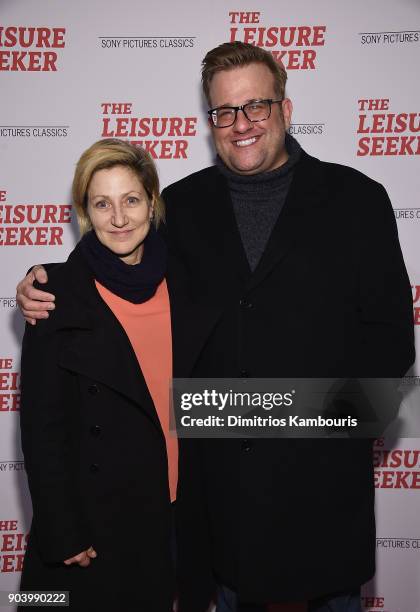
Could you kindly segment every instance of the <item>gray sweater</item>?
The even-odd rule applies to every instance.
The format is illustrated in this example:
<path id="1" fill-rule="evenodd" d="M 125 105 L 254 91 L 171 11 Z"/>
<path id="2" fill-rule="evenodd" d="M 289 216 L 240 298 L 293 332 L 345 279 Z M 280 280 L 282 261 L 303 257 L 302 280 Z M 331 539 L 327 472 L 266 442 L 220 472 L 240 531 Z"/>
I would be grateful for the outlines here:
<path id="1" fill-rule="evenodd" d="M 294 167 L 300 156 L 301 148 L 298 142 L 290 135 L 286 133 L 286 146 L 289 156 L 287 162 L 273 171 L 251 175 L 239 175 L 230 170 L 218 156 L 216 165 L 227 180 L 239 231 L 251 271 L 256 269 L 284 203 L 292 180 Z"/>

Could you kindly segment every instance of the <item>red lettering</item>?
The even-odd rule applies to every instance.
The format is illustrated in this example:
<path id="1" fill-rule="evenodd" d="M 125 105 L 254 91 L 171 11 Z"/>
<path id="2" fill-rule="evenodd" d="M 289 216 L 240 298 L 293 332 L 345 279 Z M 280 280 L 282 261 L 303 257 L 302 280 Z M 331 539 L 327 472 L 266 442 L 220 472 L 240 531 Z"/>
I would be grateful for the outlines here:
<path id="1" fill-rule="evenodd" d="M 197 118 L 195 117 L 186 117 L 185 120 L 185 125 L 184 136 L 195 136 L 196 134 L 196 128 Z"/>
<path id="2" fill-rule="evenodd" d="M 59 227 L 51 227 L 50 230 L 50 240 L 48 244 L 51 246 L 60 245 L 64 244 L 63 243 L 62 237 L 63 235 L 63 228 Z M 37 244 L 39 244 L 38 241 Z M 39 229 L 41 228 L 36 228 Z"/>
<path id="3" fill-rule="evenodd" d="M 315 64 L 316 52 L 313 50 L 307 49 L 303 51 L 303 56 L 302 69 L 315 69 Z"/>
<path id="4" fill-rule="evenodd" d="M 325 38 L 326 26 L 314 26 L 313 31 L 313 38 L 312 45 L 315 46 L 323 46 L 325 43 Z"/>
<path id="5" fill-rule="evenodd" d="M 28 56 L 28 52 L 22 52 L 14 51 L 11 54 L 13 61 L 11 69 L 13 71 L 26 71 L 26 67 L 23 61 L 26 56 Z M 34 52 L 29 52 L 30 53 L 36 53 Z"/>
<path id="6" fill-rule="evenodd" d="M 27 245 L 33 245 L 34 243 L 29 235 L 33 233 L 34 228 L 28 227 L 21 227 L 20 230 L 20 237 L 19 244 L 20 246 Z"/>
<path id="7" fill-rule="evenodd" d="M 16 534 L 5 534 L 7 535 L 3 535 L 2 539 L 3 541 L 2 548 L 0 549 L 2 552 L 7 551 L 5 552 L 10 552 L 14 550 L 13 546 L 13 542 L 15 535 Z"/>
<path id="8" fill-rule="evenodd" d="M 280 64 L 284 69 L 285 67 L 285 66 L 283 62 L 283 57 L 286 55 L 287 51 L 272 51 L 272 54 L 276 62 Z"/>
<path id="9" fill-rule="evenodd" d="M 23 568 L 23 563 L 25 555 L 23 554 L 17 554 L 19 555 L 15 555 L 16 561 L 16 566 L 15 571 L 18 572 L 22 572 Z"/>
<path id="10" fill-rule="evenodd" d="M 51 46 L 57 48 L 64 48 L 65 46 L 64 36 L 66 32 L 66 28 L 53 28 L 53 41 Z"/>
<path id="11" fill-rule="evenodd" d="M 359 147 L 357 151 L 357 156 L 364 156 L 369 154 L 369 144 L 370 138 L 368 137 L 364 137 L 360 139 L 359 140 Z"/>
<path id="12" fill-rule="evenodd" d="M 307 26 L 302 26 L 298 28 L 298 38 L 296 44 L 298 46 L 310 46 L 311 44 L 309 40 L 309 36 L 310 36 L 312 30 L 311 27 Z"/>
<path id="13" fill-rule="evenodd" d="M 301 51 L 297 50 L 292 50 L 294 51 L 289 51 L 289 62 L 287 68 L 290 69 L 298 69 L 299 67 L 299 61 L 301 53 Z"/>
<path id="14" fill-rule="evenodd" d="M 0 567 L 0 572 L 8 573 L 9 572 L 14 572 L 13 563 L 15 555 L 3 555 L 2 558 L 2 564 Z"/>
<path id="15" fill-rule="evenodd" d="M 406 155 L 406 154 L 410 155 L 419 154 L 414 152 L 411 145 L 418 140 L 420 145 L 420 141 L 418 138 L 414 137 L 402 136 L 401 139 L 401 146 L 399 154 L 402 155 Z"/>
<path id="16" fill-rule="evenodd" d="M 55 52 L 21 51 L 0 51 L 0 71 L 56 71 L 57 54 Z"/>
<path id="17" fill-rule="evenodd" d="M 56 52 L 45 52 L 44 55 L 44 66 L 41 71 L 57 71 L 56 62 L 58 57 Z"/>
<path id="18" fill-rule="evenodd" d="M 396 477 L 394 487 L 397 488 L 403 488 L 407 489 L 411 486 L 407 483 L 407 479 L 411 476 L 410 472 L 404 471 L 406 472 L 396 472 L 395 475 Z M 415 487 L 410 487 L 413 488 Z"/>
<path id="19" fill-rule="evenodd" d="M 382 474 L 382 479 L 381 488 L 393 488 L 393 480 L 394 472 L 392 471 L 383 471 Z"/>
<path id="20" fill-rule="evenodd" d="M 243 42 L 251 44 L 254 43 L 254 39 L 256 31 L 256 28 L 244 28 L 243 33 Z"/>
<path id="21" fill-rule="evenodd" d="M 40 52 L 30 52 L 28 65 L 26 69 L 28 71 L 40 71 L 41 69 L 41 59 L 44 53 Z"/>
<path id="22" fill-rule="evenodd" d="M 173 157 L 176 159 L 180 159 L 181 158 L 186 159 L 187 157 L 187 153 L 188 141 L 184 140 L 176 140 L 175 143 L 175 152 Z"/>
<path id="23" fill-rule="evenodd" d="M 11 402 L 10 411 L 12 412 L 16 411 L 20 411 L 20 402 L 21 396 L 18 392 L 18 394 L 12 394 L 11 397 Z"/>
<path id="24" fill-rule="evenodd" d="M 58 208 L 60 213 L 57 222 L 58 223 L 62 224 L 71 222 L 71 205 L 60 205 Z"/>
<path id="25" fill-rule="evenodd" d="M 116 131 L 115 135 L 117 138 L 122 137 L 126 137 L 128 136 L 127 125 L 130 119 L 126 118 L 118 117 L 116 119 Z"/>
<path id="26" fill-rule="evenodd" d="M 102 137 L 107 138 L 113 137 L 114 135 L 114 131 L 109 131 L 109 127 L 110 119 L 108 118 L 103 118 L 102 123 L 103 121 Z"/>
<path id="27" fill-rule="evenodd" d="M 370 131 L 371 130 L 367 127 L 366 129 L 364 125 L 367 116 L 365 115 L 359 115 L 359 126 L 357 132 L 358 133 L 365 133 Z"/>
<path id="28" fill-rule="evenodd" d="M 398 155 L 398 147 L 399 137 L 386 137 L 387 145 L 385 150 L 384 155 Z"/>
<path id="29" fill-rule="evenodd" d="M 172 137 L 173 136 L 180 136 L 182 135 L 181 131 L 181 127 L 183 123 L 183 119 L 179 117 L 173 117 L 171 118 L 170 119 L 170 127 L 167 135 Z"/>
<path id="30" fill-rule="evenodd" d="M 0 531 L 12 531 L 17 530 L 18 521 L 16 520 L 10 520 L 6 521 L 2 520 L 1 522 L 0 520 Z"/>

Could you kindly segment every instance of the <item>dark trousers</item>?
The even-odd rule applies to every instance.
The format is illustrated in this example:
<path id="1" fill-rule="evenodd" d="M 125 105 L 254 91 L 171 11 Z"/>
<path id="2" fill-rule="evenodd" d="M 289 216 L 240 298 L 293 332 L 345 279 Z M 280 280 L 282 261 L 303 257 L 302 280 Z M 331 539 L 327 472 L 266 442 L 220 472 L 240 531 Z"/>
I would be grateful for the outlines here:
<path id="1" fill-rule="evenodd" d="M 362 612 L 360 593 L 359 589 L 351 593 L 338 593 L 307 602 L 307 612 Z M 235 593 L 227 587 L 220 586 L 218 590 L 218 597 L 216 607 L 216 612 L 269 612 L 269 607 L 265 604 L 256 604 L 239 602 Z"/>

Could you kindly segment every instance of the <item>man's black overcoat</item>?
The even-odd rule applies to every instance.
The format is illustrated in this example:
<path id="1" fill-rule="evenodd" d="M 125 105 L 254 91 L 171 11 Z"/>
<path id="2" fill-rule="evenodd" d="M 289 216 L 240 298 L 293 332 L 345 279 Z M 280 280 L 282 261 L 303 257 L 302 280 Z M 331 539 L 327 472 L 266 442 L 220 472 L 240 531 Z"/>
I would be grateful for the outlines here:
<path id="1" fill-rule="evenodd" d="M 188 369 L 193 377 L 292 377 L 403 376 L 414 360 L 411 290 L 401 253 L 393 211 L 384 187 L 351 168 L 322 162 L 302 152 L 286 201 L 257 269 L 251 274 L 241 242 L 226 181 L 215 166 L 187 177 L 164 190 L 172 262 L 170 271 L 194 305 L 174 318 L 175 375 Z M 210 440 L 181 441 L 180 481 L 178 494 L 180 592 L 189 592 L 181 611 L 201 612 L 212 588 L 210 574 L 237 591 L 243 600 L 260 602 L 310 599 L 323 594 L 353 589 L 373 576 L 375 565 L 374 489 L 371 442 L 367 440 L 259 439 L 247 440 Z"/>

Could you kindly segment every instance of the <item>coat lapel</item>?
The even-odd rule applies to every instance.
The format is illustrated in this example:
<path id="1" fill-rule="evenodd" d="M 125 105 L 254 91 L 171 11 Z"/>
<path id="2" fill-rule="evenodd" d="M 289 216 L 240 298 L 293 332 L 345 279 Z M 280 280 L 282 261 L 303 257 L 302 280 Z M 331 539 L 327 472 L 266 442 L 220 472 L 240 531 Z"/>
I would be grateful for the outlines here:
<path id="1" fill-rule="evenodd" d="M 190 375 L 202 349 L 210 333 L 222 312 L 222 308 L 208 307 L 202 304 L 195 304 L 184 298 L 175 298 L 173 292 L 170 292 L 172 328 L 173 354 L 173 378 L 186 378 Z"/>
<path id="2" fill-rule="evenodd" d="M 249 280 L 247 289 L 252 290 L 262 282 L 296 244 L 299 240 L 304 239 L 303 228 L 312 226 L 307 220 L 308 215 L 316 215 L 326 196 L 326 187 L 320 162 L 302 151 L 302 157 L 295 169 L 293 179 L 284 205 L 271 234 L 265 250 L 257 267 Z"/>
<path id="3" fill-rule="evenodd" d="M 242 283 L 248 279 L 251 273 L 236 220 L 232 202 L 229 191 L 227 180 L 216 168 L 212 182 L 206 185 L 205 204 L 195 207 L 195 223 L 200 229 L 200 233 L 205 236 L 213 258 L 214 265 L 218 266 L 221 277 L 231 278 L 233 283 Z M 201 256 L 197 252 L 197 257 Z"/>
<path id="4" fill-rule="evenodd" d="M 325 198 L 325 187 L 321 163 L 302 151 L 302 158 L 295 168 L 294 177 L 284 207 L 274 227 L 263 255 L 255 271 L 251 273 L 238 228 L 226 179 L 215 169 L 211 182 L 206 182 L 204 198 L 206 205 L 195 206 L 193 213 L 195 217 L 194 222 L 205 242 L 202 247 L 206 258 L 210 253 L 217 268 L 218 286 L 236 288 L 233 292 L 245 293 L 259 285 L 279 263 L 303 236 L 302 228 L 308 225 L 303 220 L 308 215 L 316 215 L 319 207 Z M 174 376 L 185 377 L 189 375 L 208 337 L 224 310 L 226 295 L 222 295 L 219 307 L 195 303 L 186 299 L 173 299 L 177 283 L 177 271 L 167 276 L 171 299 L 172 328 L 174 351 Z"/>
<path id="5" fill-rule="evenodd" d="M 93 278 L 77 247 L 68 260 L 70 274 L 64 281 L 69 284 L 69 295 L 66 304 L 57 304 L 57 308 L 54 312 L 54 326 L 57 331 L 71 331 L 68 341 L 64 342 L 59 357 L 59 364 L 69 370 L 97 381 L 129 399 L 145 412 L 162 433 L 160 422 L 136 356 L 129 340 L 123 328 L 114 315 L 99 295 L 94 285 Z"/>

